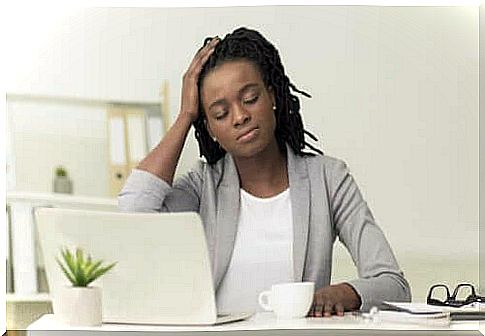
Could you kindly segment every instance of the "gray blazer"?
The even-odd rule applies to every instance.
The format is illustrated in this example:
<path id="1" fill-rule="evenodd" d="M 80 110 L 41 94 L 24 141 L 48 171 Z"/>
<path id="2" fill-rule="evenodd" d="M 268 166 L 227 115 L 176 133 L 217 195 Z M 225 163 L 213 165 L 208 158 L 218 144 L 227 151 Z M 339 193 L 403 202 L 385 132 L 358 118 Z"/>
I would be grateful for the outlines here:
<path id="1" fill-rule="evenodd" d="M 362 303 L 361 310 L 367 310 L 383 301 L 411 301 L 411 295 L 409 285 L 401 272 L 391 249 L 381 229 L 377 226 L 371 213 L 345 163 L 337 159 L 324 155 L 302 157 L 297 155 L 287 146 L 287 159 L 290 194 L 293 217 L 293 256 L 295 281 L 314 281 L 317 289 L 330 284 L 333 246 L 336 236 L 346 246 L 357 268 L 359 278 L 347 281 L 361 297 Z M 169 212 L 194 211 L 199 213 L 204 225 L 212 268 L 214 283 L 216 291 L 229 266 L 236 237 L 238 220 L 240 187 L 237 170 L 232 157 L 227 155 L 212 166 L 200 160 L 196 167 L 183 176 L 175 180 L 172 187 L 160 178 L 145 171 L 134 169 L 128 179 L 118 197 L 119 206 L 122 211 L 143 212 Z"/>

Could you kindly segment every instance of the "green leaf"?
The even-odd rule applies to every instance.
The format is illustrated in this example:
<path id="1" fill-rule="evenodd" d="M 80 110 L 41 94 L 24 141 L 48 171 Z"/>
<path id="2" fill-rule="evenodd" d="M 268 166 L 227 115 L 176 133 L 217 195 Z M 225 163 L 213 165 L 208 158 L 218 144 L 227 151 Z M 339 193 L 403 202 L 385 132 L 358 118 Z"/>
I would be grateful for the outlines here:
<path id="1" fill-rule="evenodd" d="M 60 261 L 56 258 L 57 263 L 58 263 L 61 268 L 63 272 L 71 283 L 74 285 L 75 281 L 74 277 L 72 276 Z"/>
<path id="2" fill-rule="evenodd" d="M 88 255 L 87 260 L 85 264 L 85 267 L 88 268 L 89 268 L 92 263 L 92 260 L 91 255 Z"/>
<path id="3" fill-rule="evenodd" d="M 100 268 L 103 262 L 102 260 L 94 261 L 90 254 L 84 254 L 84 252 L 81 248 L 77 248 L 73 253 L 66 247 L 61 249 L 61 253 L 67 267 L 60 262 L 56 257 L 56 259 L 64 274 L 75 287 L 84 287 L 104 274 L 114 267 L 116 263 L 114 263 L 106 267 Z"/>
<path id="4" fill-rule="evenodd" d="M 74 261 L 70 252 L 66 247 L 62 252 L 63 257 L 66 262 L 67 265 L 71 271 L 71 272 L 74 276 L 76 268 Z"/>
<path id="5" fill-rule="evenodd" d="M 76 250 L 76 256 L 77 262 L 81 265 L 85 264 L 84 263 L 84 258 L 82 249 L 78 248 Z"/>
<path id="6" fill-rule="evenodd" d="M 88 284 L 94 281 L 113 268 L 117 263 L 116 262 L 104 267 L 99 269 L 95 272 L 92 275 L 90 279 L 88 279 Z"/>
<path id="7" fill-rule="evenodd" d="M 86 271 L 86 275 L 88 279 L 92 277 L 93 273 L 99 268 L 103 261 L 101 260 L 98 261 L 88 267 Z"/>
<path id="8" fill-rule="evenodd" d="M 82 254 L 81 257 L 79 253 L 76 253 L 76 274 L 75 272 L 76 280 L 76 285 L 74 286 L 85 287 L 86 285 L 86 277 L 85 279 L 84 272 L 82 262 Z"/>

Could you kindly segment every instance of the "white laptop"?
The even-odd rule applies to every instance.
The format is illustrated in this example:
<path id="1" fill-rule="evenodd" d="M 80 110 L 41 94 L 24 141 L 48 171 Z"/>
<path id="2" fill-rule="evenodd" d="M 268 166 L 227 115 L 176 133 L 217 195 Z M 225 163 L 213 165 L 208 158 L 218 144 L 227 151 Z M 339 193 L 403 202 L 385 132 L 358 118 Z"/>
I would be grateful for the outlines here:
<path id="1" fill-rule="evenodd" d="M 103 323 L 159 324 L 176 325 L 212 325 L 242 320 L 252 315 L 248 312 L 221 316 L 217 316 L 214 290 L 209 257 L 204 232 L 200 218 L 197 213 L 172 213 L 166 214 L 109 212 L 48 208 L 39 208 L 34 211 L 44 260 L 48 284 L 53 298 L 61 286 L 70 284 L 60 269 L 55 257 L 60 258 L 60 247 L 82 248 L 95 259 L 101 259 L 108 263 L 117 262 L 117 266 L 91 284 L 102 287 Z"/>

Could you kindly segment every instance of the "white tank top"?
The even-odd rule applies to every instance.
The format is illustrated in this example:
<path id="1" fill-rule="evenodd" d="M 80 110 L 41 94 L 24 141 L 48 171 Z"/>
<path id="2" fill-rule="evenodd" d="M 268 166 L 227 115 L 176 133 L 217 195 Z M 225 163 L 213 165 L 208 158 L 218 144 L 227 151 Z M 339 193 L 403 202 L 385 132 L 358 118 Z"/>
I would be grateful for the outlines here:
<path id="1" fill-rule="evenodd" d="M 263 311 L 258 302 L 258 296 L 260 292 L 270 289 L 272 284 L 294 281 L 293 274 L 293 258 L 292 251 L 293 235 L 292 214 L 289 188 L 279 194 L 269 198 L 258 198 L 241 189 L 240 194 L 240 209 L 238 223 L 238 229 L 233 253 L 229 267 L 216 295 L 218 313 L 253 312 Z"/>

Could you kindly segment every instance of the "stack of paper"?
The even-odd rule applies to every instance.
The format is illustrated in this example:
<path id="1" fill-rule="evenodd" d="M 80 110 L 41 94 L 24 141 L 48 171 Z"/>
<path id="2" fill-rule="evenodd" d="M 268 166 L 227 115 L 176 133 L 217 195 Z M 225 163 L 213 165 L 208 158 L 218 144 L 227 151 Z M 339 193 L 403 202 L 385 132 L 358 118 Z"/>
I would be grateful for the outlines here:
<path id="1" fill-rule="evenodd" d="M 451 321 L 449 312 L 436 313 L 430 314 L 413 314 L 405 312 L 391 311 L 380 311 L 372 317 L 373 322 L 384 323 L 389 323 L 396 324 L 394 323 L 414 324 L 437 327 L 447 327 Z"/>
<path id="2" fill-rule="evenodd" d="M 461 307 L 434 306 L 423 303 L 390 302 L 383 302 L 383 306 L 393 311 L 406 313 L 412 315 L 438 315 L 444 313 L 449 313 L 451 320 L 485 320 L 485 305 L 476 303 Z"/>
<path id="3" fill-rule="evenodd" d="M 433 307 L 422 306 L 421 304 L 415 304 L 411 307 L 409 303 L 393 302 L 383 302 L 383 309 L 389 309 L 387 310 L 380 310 L 376 308 L 372 308 L 368 314 L 362 314 L 363 318 L 368 318 L 377 323 L 389 323 L 396 324 L 394 323 L 414 324 L 438 327 L 445 327 L 449 326 L 451 318 L 450 317 L 450 313 Z"/>

